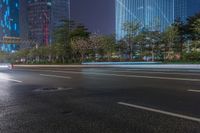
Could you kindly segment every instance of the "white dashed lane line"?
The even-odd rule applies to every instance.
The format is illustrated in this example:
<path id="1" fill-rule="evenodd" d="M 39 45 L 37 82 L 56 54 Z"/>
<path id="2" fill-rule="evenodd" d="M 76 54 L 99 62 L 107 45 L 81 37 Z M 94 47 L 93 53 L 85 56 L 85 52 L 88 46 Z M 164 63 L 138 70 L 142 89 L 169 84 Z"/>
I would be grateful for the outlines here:
<path id="1" fill-rule="evenodd" d="M 134 108 L 147 111 L 158 113 L 170 116 L 179 118 L 192 121 L 199 122 L 200 122 L 200 118 L 193 117 L 180 114 L 169 112 L 161 110 L 151 108 L 143 106 L 136 105 L 122 102 L 118 102 L 119 105 L 121 105 Z"/>
<path id="2" fill-rule="evenodd" d="M 41 74 L 39 75 L 42 76 L 47 77 L 58 78 L 69 79 L 73 79 L 71 77 L 67 76 L 54 75 Z"/>

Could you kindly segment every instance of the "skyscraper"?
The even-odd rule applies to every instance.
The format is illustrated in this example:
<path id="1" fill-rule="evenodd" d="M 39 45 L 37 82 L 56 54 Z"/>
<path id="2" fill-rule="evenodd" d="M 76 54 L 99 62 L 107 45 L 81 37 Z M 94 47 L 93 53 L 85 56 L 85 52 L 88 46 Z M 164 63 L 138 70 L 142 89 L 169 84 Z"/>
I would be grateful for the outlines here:
<path id="1" fill-rule="evenodd" d="M 140 22 L 142 26 L 151 30 L 154 30 L 155 27 L 159 28 L 160 31 L 162 31 L 167 27 L 170 25 L 178 18 L 182 20 L 186 20 L 187 17 L 194 14 L 199 9 L 200 11 L 200 2 L 197 2 L 197 0 L 116 0 L 116 31 L 117 39 L 120 39 L 125 36 L 126 33 L 123 30 L 123 24 L 126 22 L 131 22 L 136 21 Z M 194 10 L 193 8 L 194 6 L 192 1 L 196 2 L 196 3 L 199 7 Z"/>
<path id="2" fill-rule="evenodd" d="M 19 37 L 19 1 L 17 0 L 1 0 L 0 3 L 0 40 L 2 40 L 4 36 Z M 14 50 L 16 50 L 17 46 L 13 44 L 12 45 L 4 44 L 0 44 L 0 50 L 1 50 L 5 51 L 10 52 Z"/>
<path id="3" fill-rule="evenodd" d="M 50 32 L 50 42 L 54 41 L 53 40 L 53 33 L 57 27 L 61 25 L 63 22 L 63 20 L 69 20 L 71 19 L 70 16 L 71 18 L 70 13 L 70 0 L 52 0 L 51 13 L 51 21 L 50 25 L 51 23 Z"/>
<path id="4" fill-rule="evenodd" d="M 200 13 L 200 1 L 198 0 L 186 0 L 188 1 L 187 4 L 187 12 L 188 16 L 191 16 L 197 13 Z"/>
<path id="5" fill-rule="evenodd" d="M 68 0 L 28 0 L 28 11 L 29 39 L 36 41 L 41 44 L 47 45 L 51 43 L 53 38 L 52 37 L 53 32 L 57 26 L 58 26 L 61 24 L 61 20 L 69 19 L 69 15 L 68 11 L 69 9 Z"/>
<path id="6" fill-rule="evenodd" d="M 28 24 L 28 17 L 27 6 L 27 2 L 29 1 L 25 0 L 19 0 L 20 6 L 19 12 L 19 16 L 20 22 L 19 20 L 20 24 L 20 38 L 23 40 L 28 40 L 28 29 L 29 31 Z"/>

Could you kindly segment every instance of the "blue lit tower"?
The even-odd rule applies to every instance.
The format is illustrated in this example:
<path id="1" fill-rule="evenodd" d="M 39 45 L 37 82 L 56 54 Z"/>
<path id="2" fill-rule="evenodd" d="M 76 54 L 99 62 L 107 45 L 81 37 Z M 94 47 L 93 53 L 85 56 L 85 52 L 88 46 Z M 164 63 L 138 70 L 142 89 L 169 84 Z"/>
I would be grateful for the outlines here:
<path id="1" fill-rule="evenodd" d="M 159 27 L 159 31 L 163 31 L 177 19 L 186 20 L 187 17 L 193 15 L 199 10 L 200 12 L 200 1 L 196 0 L 116 0 L 115 7 L 116 5 L 116 31 L 117 39 L 120 39 L 124 37 L 126 33 L 124 33 L 123 28 L 122 30 L 124 22 L 129 22 L 136 21 L 140 22 L 142 26 L 148 29 L 153 30 L 154 30 L 155 27 Z"/>
<path id="2" fill-rule="evenodd" d="M 1 0 L 0 3 L 0 40 L 2 40 L 4 36 L 19 37 L 19 1 L 17 0 Z M 16 45 L 0 44 L 0 50 L 6 51 L 9 52 L 16 50 Z"/>
<path id="3" fill-rule="evenodd" d="M 187 12 L 188 16 L 191 16 L 197 13 L 200 13 L 200 0 L 188 0 L 187 7 Z"/>

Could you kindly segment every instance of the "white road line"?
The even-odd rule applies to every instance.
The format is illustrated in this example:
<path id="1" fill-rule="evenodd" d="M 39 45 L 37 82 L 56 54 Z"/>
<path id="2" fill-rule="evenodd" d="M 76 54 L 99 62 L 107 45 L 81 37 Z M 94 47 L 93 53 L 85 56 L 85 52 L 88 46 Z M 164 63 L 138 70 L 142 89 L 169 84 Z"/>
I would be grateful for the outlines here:
<path id="1" fill-rule="evenodd" d="M 127 106 L 130 107 L 143 110 L 153 112 L 162 114 L 175 117 L 188 120 L 195 121 L 196 122 L 200 122 L 200 118 L 197 118 L 188 116 L 175 113 L 164 111 L 156 109 L 146 107 L 142 106 L 140 106 L 132 104 L 122 102 L 118 102 L 119 105 Z"/>
<path id="2" fill-rule="evenodd" d="M 83 72 L 70 71 L 57 71 L 53 70 L 49 72 L 58 73 L 64 73 L 77 74 L 83 74 Z"/>
<path id="3" fill-rule="evenodd" d="M 193 90 L 191 89 L 187 91 L 191 92 L 195 92 L 200 93 L 200 90 Z"/>
<path id="4" fill-rule="evenodd" d="M 0 78 L 0 79 L 4 80 L 11 81 L 19 83 L 22 83 L 23 81 L 13 79 L 7 78 Z"/>
<path id="5" fill-rule="evenodd" d="M 74 88 L 63 88 L 59 87 L 58 89 L 52 90 L 45 90 L 39 89 L 33 91 L 35 92 L 52 92 L 65 91 L 72 90 Z"/>
<path id="6" fill-rule="evenodd" d="M 71 77 L 67 76 L 52 75 L 42 74 L 40 74 L 40 76 L 51 77 L 58 78 L 71 79 Z"/>
<path id="7" fill-rule="evenodd" d="M 148 74 L 159 74 L 172 75 L 185 75 L 189 76 L 187 75 L 196 76 L 200 76 L 200 72 L 199 74 L 189 73 L 176 73 L 172 72 L 174 73 L 170 72 L 161 72 L 157 71 L 153 72 L 141 71 L 123 71 L 119 70 L 121 71 L 110 71 L 113 72 L 122 72 L 131 73 L 135 73 Z"/>
<path id="8" fill-rule="evenodd" d="M 165 77 L 151 76 L 146 76 L 132 75 L 125 75 L 113 74 L 109 74 L 112 76 L 124 77 L 135 78 L 140 78 L 155 79 L 168 80 L 172 80 L 187 81 L 191 81 L 200 82 L 200 79 L 196 79 L 182 78 L 177 78 Z"/>

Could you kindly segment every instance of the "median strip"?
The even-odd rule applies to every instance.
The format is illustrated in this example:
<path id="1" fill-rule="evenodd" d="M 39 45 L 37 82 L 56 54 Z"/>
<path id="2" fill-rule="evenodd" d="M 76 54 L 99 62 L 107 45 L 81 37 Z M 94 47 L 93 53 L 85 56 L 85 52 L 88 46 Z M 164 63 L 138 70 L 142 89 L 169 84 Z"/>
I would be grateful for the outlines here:
<path id="1" fill-rule="evenodd" d="M 153 112 L 162 114 L 175 117 L 179 118 L 193 121 L 198 122 L 200 122 L 200 118 L 197 118 L 188 116 L 175 113 L 165 111 L 151 108 L 137 105 L 126 103 L 122 102 L 118 102 L 119 105 L 121 105 L 134 108 L 143 110 Z"/>
<path id="2" fill-rule="evenodd" d="M 47 77 L 60 78 L 67 79 L 71 79 L 71 77 L 65 76 L 53 75 L 41 74 L 39 75 L 42 76 Z"/>

